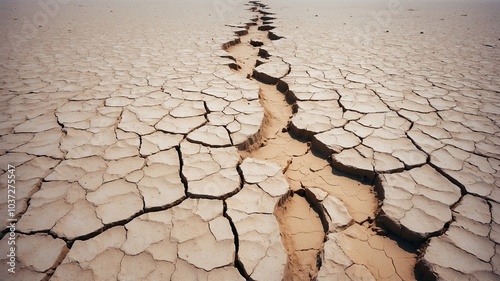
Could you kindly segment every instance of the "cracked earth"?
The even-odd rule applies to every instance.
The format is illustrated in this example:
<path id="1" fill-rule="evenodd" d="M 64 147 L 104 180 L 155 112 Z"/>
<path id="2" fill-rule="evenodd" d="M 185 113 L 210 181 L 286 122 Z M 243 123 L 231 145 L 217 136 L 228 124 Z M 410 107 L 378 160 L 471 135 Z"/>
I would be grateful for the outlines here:
<path id="1" fill-rule="evenodd" d="M 391 23 L 366 35 L 359 31 L 374 12 L 384 8 L 386 3 L 359 5 L 341 1 L 330 5 L 314 1 L 307 6 L 270 1 L 189 3 L 179 1 L 138 3 L 132 0 L 121 2 L 76 1 L 59 5 L 57 15 L 36 27 L 36 35 L 13 48 L 11 31 L 41 7 L 5 2 L 0 5 L 3 39 L 0 55 L 1 122 L 0 127 L 0 211 L 6 222 L 8 211 L 7 190 L 8 164 L 16 166 L 16 274 L 7 272 L 9 228 L 1 232 L 0 280 L 405 280 L 499 280 L 500 273 L 500 59 L 496 3 L 482 6 L 460 1 L 455 7 L 439 2 L 436 8 L 424 3 L 404 3 L 399 14 L 384 18 Z"/>

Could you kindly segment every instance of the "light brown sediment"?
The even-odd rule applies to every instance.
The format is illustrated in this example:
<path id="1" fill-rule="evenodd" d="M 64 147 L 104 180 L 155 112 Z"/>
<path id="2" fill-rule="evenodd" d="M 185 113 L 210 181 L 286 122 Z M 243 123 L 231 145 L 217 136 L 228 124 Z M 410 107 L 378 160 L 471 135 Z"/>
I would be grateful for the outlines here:
<path id="1" fill-rule="evenodd" d="M 304 197 L 294 194 L 285 201 L 282 205 L 278 207 L 275 213 L 280 223 L 281 231 L 287 234 L 282 236 L 284 244 L 289 252 L 289 260 L 285 274 L 285 280 L 310 280 L 315 276 L 318 270 L 318 252 L 322 249 L 325 237 L 324 229 L 318 214 Z"/>
<path id="2" fill-rule="evenodd" d="M 476 0 L 403 1 L 396 12 L 385 0 L 337 1 L 217 1 L 155 1 L 138 5 L 136 0 L 75 0 L 68 4 L 41 6 L 22 1 L 0 1 L 0 35 L 6 40 L 0 46 L 0 140 L 0 181 L 7 182 L 15 174 L 15 186 L 0 186 L 0 207 L 4 216 L 17 219 L 15 232 L 11 226 L 0 231 L 0 252 L 9 252 L 12 234 L 16 239 L 16 275 L 10 274 L 8 256 L 0 257 L 0 280 L 229 280 L 233 281 L 334 280 L 500 280 L 500 47 L 498 18 L 500 1 Z M 237 59 L 225 51 L 236 45 Z"/>
<path id="3" fill-rule="evenodd" d="M 333 169 L 328 161 L 311 150 L 310 142 L 298 139 L 290 130 L 289 123 L 294 111 L 293 106 L 294 98 L 286 91 L 277 91 L 288 86 L 279 79 L 257 75 L 253 68 L 266 63 L 266 59 L 259 57 L 259 54 L 269 55 L 265 49 L 254 47 L 251 41 L 263 42 L 263 48 L 272 41 L 268 37 L 269 31 L 258 28 L 263 23 L 261 18 L 253 25 L 248 25 L 247 32 L 240 36 L 240 42 L 226 49 L 235 60 L 238 67 L 232 69 L 250 79 L 256 79 L 260 87 L 259 100 L 264 109 L 265 115 L 257 141 L 239 152 L 243 158 L 250 157 L 276 163 L 281 166 L 291 189 L 295 193 L 276 208 L 275 214 L 280 224 L 282 239 L 288 253 L 288 262 L 285 274 L 285 280 L 312 280 L 316 278 L 321 265 L 321 258 L 323 254 L 323 244 L 329 231 L 325 217 L 325 212 L 320 205 L 315 205 L 312 198 L 307 198 L 306 188 L 318 188 L 339 199 L 346 205 L 348 211 L 352 216 L 354 225 L 345 230 L 348 234 L 352 229 L 359 237 L 351 239 L 341 239 L 345 254 L 356 264 L 364 265 L 377 280 L 389 277 L 406 280 L 414 279 L 413 270 L 415 262 L 414 248 L 409 252 L 400 248 L 396 241 L 377 234 L 374 220 L 378 207 L 378 201 L 370 183 L 365 183 L 354 177 Z M 343 232 L 338 237 L 352 237 Z M 382 268 L 379 261 L 386 263 Z M 383 254 L 384 258 L 377 257 L 378 254 Z M 365 257 L 363 253 L 371 253 Z M 273 82 L 277 80 L 279 85 Z"/>
<path id="4" fill-rule="evenodd" d="M 283 242 L 288 252 L 288 262 L 285 274 L 285 280 L 307 280 L 312 278 L 317 274 L 318 268 L 317 264 L 319 252 L 322 248 L 325 235 L 321 221 L 318 214 L 304 198 L 297 195 L 292 195 L 276 208 L 275 214 L 280 224 Z M 285 100 L 285 96 L 277 90 L 275 85 L 269 85 L 261 82 L 257 82 L 260 88 L 259 95 L 260 102 L 264 109 L 265 117 L 261 127 L 260 138 L 252 145 L 240 151 L 242 158 L 250 157 L 269 161 L 279 164 L 284 173 L 292 163 L 294 158 L 309 153 L 308 144 L 293 139 L 287 131 L 288 122 L 291 116 L 292 108 Z M 240 36 L 240 43 L 225 49 L 235 58 L 238 67 L 236 71 L 250 78 L 258 60 L 259 48 L 252 46 L 251 41 L 261 41 L 264 46 L 272 41 L 267 37 L 268 31 L 258 30 L 258 26 L 250 25 L 247 34 Z M 259 19 L 258 24 L 262 24 L 263 20 Z M 291 183 L 288 177 L 287 182 Z"/>

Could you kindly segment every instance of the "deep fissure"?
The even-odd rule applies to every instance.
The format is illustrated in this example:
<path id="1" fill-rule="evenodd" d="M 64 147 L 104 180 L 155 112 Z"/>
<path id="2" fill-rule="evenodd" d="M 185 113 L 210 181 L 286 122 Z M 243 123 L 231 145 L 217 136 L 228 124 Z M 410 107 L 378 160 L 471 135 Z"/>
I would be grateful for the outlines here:
<path id="1" fill-rule="evenodd" d="M 266 132 L 261 135 L 256 144 L 241 151 L 243 157 L 258 157 L 259 151 L 275 141 L 279 133 L 277 129 L 282 133 L 286 133 L 287 137 L 309 147 L 305 154 L 310 153 L 322 161 L 328 160 L 327 165 L 333 167 L 331 160 L 331 154 L 325 155 L 317 152 L 315 148 L 309 149 L 310 141 L 314 135 L 307 132 L 302 132 L 290 125 L 291 116 L 298 111 L 297 98 L 286 82 L 281 79 L 290 73 L 291 65 L 283 61 L 288 67 L 288 72 L 282 77 L 274 78 L 262 73 L 257 73 L 254 69 L 260 65 L 267 63 L 271 55 L 264 47 L 272 41 L 283 38 L 269 31 L 275 28 L 268 23 L 267 15 L 274 15 L 274 13 L 263 11 L 258 4 L 251 1 L 255 7 L 248 9 L 261 15 L 257 22 L 257 26 L 247 25 L 245 34 L 240 36 L 237 44 L 224 44 L 223 49 L 231 53 L 236 62 L 236 67 L 232 65 L 227 66 L 239 73 L 246 73 L 247 78 L 253 78 L 257 80 L 260 87 L 260 100 L 265 112 L 265 117 L 261 129 Z M 374 194 L 375 201 L 379 203 L 372 214 L 361 220 L 353 222 L 366 228 L 370 228 L 379 235 L 385 236 L 399 244 L 404 242 L 390 233 L 377 223 L 376 217 L 380 209 L 380 198 Z M 284 120 L 280 125 L 272 125 L 276 115 L 269 111 L 269 98 L 273 95 L 279 96 L 283 101 L 284 106 L 288 111 Z M 296 279 L 286 271 L 285 276 L 291 280 L 299 280 L 312 279 L 321 266 L 320 251 L 318 251 L 316 262 L 316 271 L 310 272 L 308 277 L 303 276 Z M 306 196 L 301 196 L 314 211 L 325 230 L 325 216 Z M 283 172 L 290 183 L 290 180 L 286 174 L 287 169 L 294 160 L 300 159 L 301 156 L 292 156 L 287 159 Z M 346 174 L 342 171 L 340 175 L 352 179 L 360 180 L 355 175 L 364 176 L 355 172 Z M 310 184 L 303 184 L 301 180 L 299 193 L 307 191 Z M 372 175 L 364 175 L 370 179 L 370 186 L 374 183 L 376 173 Z M 251 37 L 261 32 L 259 39 Z M 332 173 L 336 175 L 340 172 L 332 168 Z M 375 193 L 375 189 L 371 186 L 371 192 Z M 267 160 L 273 161 L 273 159 L 263 157 Z M 326 231 L 323 231 L 323 237 L 325 237 Z M 263 34 L 265 39 L 261 39 Z M 415 249 L 411 249 L 412 254 Z M 290 267 L 286 270 L 290 272 Z"/>
<path id="2" fill-rule="evenodd" d="M 228 65 L 228 67 L 245 76 L 248 78 L 252 77 L 258 81 L 260 91 L 259 96 L 265 112 L 265 119 L 261 128 L 263 132 L 255 144 L 241 152 L 243 158 L 252 156 L 252 151 L 258 151 L 260 147 L 265 146 L 270 140 L 272 142 L 278 132 L 285 133 L 290 139 L 293 136 L 288 133 L 288 124 L 293 110 L 291 106 L 286 103 L 285 96 L 277 90 L 277 84 L 279 80 L 268 79 L 263 80 L 258 78 L 254 69 L 260 65 L 265 64 L 271 56 L 263 47 L 271 42 L 271 37 L 276 40 L 282 37 L 272 36 L 270 37 L 268 30 L 275 28 L 263 24 L 262 15 L 256 22 L 257 25 L 247 25 L 247 30 L 246 34 L 240 36 L 239 43 L 226 49 L 236 61 L 236 65 Z M 285 238 L 289 255 L 289 260 L 284 278 L 290 278 L 297 280 L 314 276 L 318 269 L 319 251 L 325 238 L 325 228 L 323 222 L 319 219 L 320 215 L 316 208 L 310 204 L 304 196 L 292 193 L 281 200 L 277 207 L 275 214 L 280 212 L 282 207 L 285 205 L 293 204 L 292 200 L 303 200 L 303 204 L 313 210 L 312 214 L 316 214 L 316 218 L 310 217 L 305 221 L 312 222 L 317 222 L 320 226 L 320 230 L 319 238 L 320 244 L 310 249 L 290 249 L 290 246 L 294 244 L 293 237 L 289 234 L 283 233 L 283 221 L 279 218 L 282 234 Z M 310 252 L 313 251 L 314 260 L 313 264 L 302 265 L 297 256 L 301 252 Z M 272 14 L 258 9 L 258 7 L 265 8 L 255 2 L 252 11 L 263 15 Z M 300 269 L 306 267 L 311 268 L 297 279 Z M 270 109 L 272 106 L 280 108 L 281 113 L 277 113 Z M 267 103 L 276 103 L 276 99 L 281 99 L 278 105 L 270 105 Z M 243 276 L 247 277 L 246 273 L 239 268 Z M 291 157 L 287 164 L 288 165 L 294 160 Z M 286 166 L 282 171 L 285 173 Z M 239 47 L 241 50 L 234 50 Z M 310 152 L 307 149 L 305 153 Z M 234 263 L 238 266 L 238 262 Z"/>

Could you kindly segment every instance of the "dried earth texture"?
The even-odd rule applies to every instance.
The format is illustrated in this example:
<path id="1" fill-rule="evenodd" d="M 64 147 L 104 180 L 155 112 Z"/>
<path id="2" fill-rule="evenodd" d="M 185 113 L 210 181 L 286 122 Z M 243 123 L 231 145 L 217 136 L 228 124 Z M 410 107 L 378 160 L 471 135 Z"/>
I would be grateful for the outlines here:
<path id="1" fill-rule="evenodd" d="M 366 239 L 377 235 L 370 231 L 377 206 L 376 198 L 370 186 L 338 174 L 334 175 L 328 162 L 311 151 L 306 141 L 297 139 L 295 134 L 290 134 L 288 123 L 293 114 L 293 106 L 287 103 L 285 95 L 276 89 L 276 84 L 289 74 L 292 66 L 268 54 L 265 48 L 280 39 L 279 35 L 269 32 L 274 15 L 266 5 L 254 3 L 253 11 L 256 15 L 248 25 L 247 32 L 240 33 L 240 43 L 227 49 L 240 67 L 236 67 L 235 72 L 258 81 L 260 92 L 260 100 L 265 110 L 265 118 L 261 130 L 260 139 L 245 151 L 241 153 L 243 157 L 253 157 L 273 162 L 280 165 L 290 186 L 293 195 L 283 202 L 275 212 L 281 226 L 281 233 L 288 252 L 288 262 L 285 274 L 285 280 L 306 280 L 326 278 L 350 278 L 354 280 L 361 278 L 374 278 L 366 267 L 376 269 L 375 276 L 379 279 L 386 277 L 406 280 L 414 278 L 412 271 L 415 261 L 415 255 L 399 248 L 393 240 L 378 236 L 381 249 L 367 258 L 344 264 L 340 271 L 356 269 L 356 275 L 336 275 L 331 272 L 323 273 L 318 277 L 318 269 L 323 263 L 322 272 L 333 266 L 322 258 L 329 249 L 329 243 L 325 249 L 323 245 L 327 234 L 342 232 L 351 224 L 363 225 L 360 229 Z M 369 243 L 359 244 L 354 240 L 343 240 L 341 244 L 345 249 L 354 248 L 358 251 L 367 252 L 373 250 Z M 378 253 L 388 257 L 383 261 L 385 268 L 379 268 L 381 263 Z M 347 250 L 347 255 L 360 256 L 359 252 Z M 401 261 L 396 267 L 392 259 L 397 258 Z M 388 253 L 383 249 L 393 249 L 394 253 Z"/>
<path id="2" fill-rule="evenodd" d="M 0 2 L 0 214 L 7 226 L 0 236 L 0 280 L 414 280 L 500 280 L 500 33 L 498 0 L 380 1 L 200 1 L 118 0 L 104 1 L 47 1 L 7 0 Z M 15 275 L 8 272 L 12 244 L 15 240 Z M 8 193 L 7 181 L 15 174 L 15 192 Z"/>

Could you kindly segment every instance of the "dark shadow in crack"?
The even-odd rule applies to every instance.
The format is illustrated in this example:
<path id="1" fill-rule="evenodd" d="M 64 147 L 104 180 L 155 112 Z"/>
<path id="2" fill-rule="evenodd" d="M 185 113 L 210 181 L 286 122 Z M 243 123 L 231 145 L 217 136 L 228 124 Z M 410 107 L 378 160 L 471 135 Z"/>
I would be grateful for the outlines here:
<path id="1" fill-rule="evenodd" d="M 281 38 L 285 38 L 284 37 L 276 35 L 275 33 L 271 32 L 268 33 L 268 38 L 273 41 L 283 39 Z"/>
<path id="2" fill-rule="evenodd" d="M 267 31 L 275 29 L 275 27 L 270 25 L 261 25 L 263 26 L 259 26 L 258 29 L 258 30 L 263 31 Z"/>
<path id="3" fill-rule="evenodd" d="M 269 21 L 277 19 L 273 17 L 263 16 L 262 15 L 261 20 L 265 22 L 265 21 Z"/>
<path id="4" fill-rule="evenodd" d="M 252 39 L 250 41 L 250 45 L 252 45 L 254 47 L 259 47 L 264 45 L 265 44 L 261 41 Z"/>
<path id="5" fill-rule="evenodd" d="M 228 63 L 229 68 L 230 68 L 237 71 L 241 69 L 241 68 L 238 64 L 234 63 L 230 63 L 229 65 Z"/>
<path id="6" fill-rule="evenodd" d="M 258 56 L 262 58 L 267 59 L 272 56 L 267 52 L 267 50 L 260 48 L 258 54 Z"/>
<path id="7" fill-rule="evenodd" d="M 243 264 L 239 259 L 239 236 L 235 225 L 232 219 L 227 213 L 227 204 L 225 200 L 223 202 L 223 216 L 228 220 L 234 237 L 235 249 L 235 256 L 234 265 L 239 272 L 241 276 L 247 280 L 252 280 L 249 275 L 245 269 Z M 237 171 L 242 175 L 240 170 Z"/>

